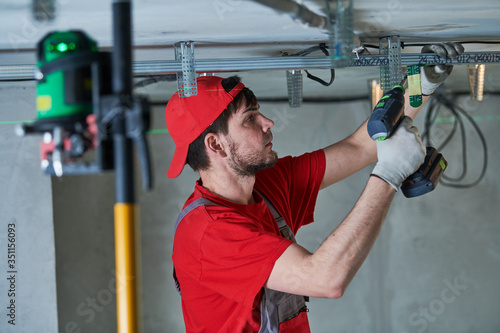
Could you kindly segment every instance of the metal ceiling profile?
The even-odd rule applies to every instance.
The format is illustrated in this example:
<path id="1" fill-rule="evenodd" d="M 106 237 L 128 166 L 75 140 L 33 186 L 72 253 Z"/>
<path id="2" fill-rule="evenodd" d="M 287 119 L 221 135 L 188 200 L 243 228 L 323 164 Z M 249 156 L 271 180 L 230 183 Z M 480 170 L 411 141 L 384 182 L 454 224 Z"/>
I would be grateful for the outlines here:
<path id="1" fill-rule="evenodd" d="M 326 69 L 334 67 L 329 56 L 310 56 L 306 57 L 266 57 L 244 58 L 200 59 L 195 59 L 196 71 L 202 73 L 265 70 L 282 70 L 306 68 L 311 69 Z M 424 65 L 445 63 L 451 65 L 484 64 L 500 63 L 500 52 L 465 52 L 457 58 L 441 58 L 435 54 L 409 53 L 401 53 L 401 65 L 412 65 L 417 64 Z M 145 77 L 157 75 L 175 74 L 182 71 L 182 65 L 180 60 L 150 60 L 148 61 L 137 61 L 133 63 L 133 71 L 134 77 Z M 23 80 L 35 80 L 35 65 L 9 65 L 0 67 L 0 81 Z M 380 54 L 352 56 L 350 67 L 377 67 L 389 64 L 389 59 L 387 55 Z"/>

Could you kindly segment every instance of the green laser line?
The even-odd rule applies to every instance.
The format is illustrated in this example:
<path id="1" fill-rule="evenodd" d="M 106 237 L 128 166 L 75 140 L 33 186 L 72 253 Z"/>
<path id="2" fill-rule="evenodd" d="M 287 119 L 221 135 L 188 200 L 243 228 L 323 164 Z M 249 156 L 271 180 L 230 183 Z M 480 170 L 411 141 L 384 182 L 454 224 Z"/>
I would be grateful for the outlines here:
<path id="1" fill-rule="evenodd" d="M 147 132 L 147 134 L 168 134 L 168 129 L 152 129 Z"/>
<path id="2" fill-rule="evenodd" d="M 5 125 L 23 123 L 32 123 L 36 121 L 34 120 L 20 120 L 16 121 L 0 121 L 0 125 Z M 168 134 L 168 129 L 152 129 L 147 132 L 147 134 Z"/>
<path id="3" fill-rule="evenodd" d="M 476 116 L 472 117 L 472 119 L 477 122 L 481 122 L 484 121 L 488 122 L 495 121 L 500 121 L 500 116 Z M 456 121 L 456 117 L 439 117 L 441 118 L 437 118 L 432 122 L 437 123 L 447 123 L 454 122 Z"/>
<path id="4" fill-rule="evenodd" d="M 484 121 L 488 122 L 495 121 L 500 121 L 500 115 L 496 116 L 474 116 L 473 118 L 474 120 L 479 122 Z M 436 119 L 435 118 L 434 123 L 448 123 L 455 122 L 457 118 L 453 117 L 441 117 Z M 17 121 L 0 121 L 0 125 L 16 124 L 21 123 L 31 123 L 35 121 L 36 120 L 21 120 Z M 168 134 L 168 129 L 152 129 L 147 132 L 147 134 Z"/>
<path id="5" fill-rule="evenodd" d="M 35 121 L 36 120 L 22 120 L 20 121 L 0 121 L 0 125 L 6 124 L 10 124 L 25 123 L 31 123 Z"/>

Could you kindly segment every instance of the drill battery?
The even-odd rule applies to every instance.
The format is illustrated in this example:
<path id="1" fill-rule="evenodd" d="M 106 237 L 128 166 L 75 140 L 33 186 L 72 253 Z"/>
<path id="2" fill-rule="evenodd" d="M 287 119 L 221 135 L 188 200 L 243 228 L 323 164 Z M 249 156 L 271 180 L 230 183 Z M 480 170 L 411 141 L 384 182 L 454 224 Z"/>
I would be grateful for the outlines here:
<path id="1" fill-rule="evenodd" d="M 427 147 L 426 149 L 427 153 L 424 162 L 417 171 L 407 178 L 402 184 L 401 189 L 406 198 L 419 196 L 427 193 L 435 189 L 439 180 L 447 166 L 447 162 L 442 155 L 433 147 Z"/>

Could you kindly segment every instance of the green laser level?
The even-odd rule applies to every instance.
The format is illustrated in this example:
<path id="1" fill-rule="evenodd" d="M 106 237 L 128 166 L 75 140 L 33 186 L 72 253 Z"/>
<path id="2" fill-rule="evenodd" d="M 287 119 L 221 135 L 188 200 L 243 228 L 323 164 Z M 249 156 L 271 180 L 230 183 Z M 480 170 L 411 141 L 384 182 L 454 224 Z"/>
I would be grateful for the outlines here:
<path id="1" fill-rule="evenodd" d="M 100 108 L 101 95 L 111 94 L 111 71 L 110 54 L 106 52 L 99 52 L 96 42 L 82 31 L 76 30 L 50 32 L 37 43 L 37 69 L 35 76 L 37 80 L 36 99 L 37 120 L 30 124 L 24 124 L 17 129 L 18 135 L 33 134 L 43 134 L 43 140 L 41 144 L 41 166 L 46 173 L 60 176 L 64 173 L 84 173 L 97 172 L 112 169 L 112 160 L 109 156 L 110 147 L 109 140 L 105 142 L 98 133 L 98 121 L 101 117 Z M 90 163 L 83 160 L 86 152 L 95 151 L 97 163 Z"/>
<path id="2" fill-rule="evenodd" d="M 134 142 L 138 149 L 144 188 L 148 190 L 151 186 L 151 170 L 146 135 L 150 121 L 150 107 L 147 99 L 137 96 L 127 96 L 112 92 L 113 84 L 120 80 L 112 80 L 112 53 L 98 50 L 97 43 L 83 32 L 78 30 L 50 32 L 37 43 L 37 70 L 35 74 L 37 81 L 36 109 L 38 119 L 32 123 L 23 124 L 16 129 L 18 135 L 35 134 L 44 134 L 40 147 L 41 166 L 45 173 L 58 176 L 73 174 L 86 174 L 106 171 L 115 169 L 114 150 L 114 139 L 116 132 Z M 123 124 L 115 125 L 115 120 L 121 120 Z"/>
<path id="3" fill-rule="evenodd" d="M 42 77 L 37 86 L 36 108 L 38 119 L 83 115 L 84 116 L 92 113 L 92 89 L 91 64 L 82 60 L 91 58 L 93 54 L 97 54 L 98 50 L 96 42 L 81 31 L 74 30 L 70 31 L 53 32 L 48 34 L 37 44 L 37 65 L 39 73 Z"/>

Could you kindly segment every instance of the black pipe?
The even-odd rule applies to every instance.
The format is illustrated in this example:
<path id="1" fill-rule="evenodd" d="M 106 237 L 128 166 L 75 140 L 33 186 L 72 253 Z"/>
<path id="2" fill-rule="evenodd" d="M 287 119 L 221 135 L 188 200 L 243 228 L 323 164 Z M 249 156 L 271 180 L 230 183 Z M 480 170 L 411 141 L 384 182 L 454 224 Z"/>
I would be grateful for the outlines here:
<path id="1" fill-rule="evenodd" d="M 135 201 L 132 139 L 127 138 L 125 119 L 132 103 L 132 61 L 131 8 L 130 1 L 113 1 L 113 30 L 114 46 L 112 54 L 112 83 L 113 93 L 116 99 L 115 107 L 119 111 L 113 119 L 112 130 L 113 134 L 116 198 L 117 203 L 134 203 Z"/>
<path id="2" fill-rule="evenodd" d="M 134 178 L 132 140 L 126 137 L 125 127 L 125 123 L 121 116 L 117 116 L 113 121 L 113 149 L 115 172 L 116 203 L 134 203 L 135 201 Z"/>
<path id="3" fill-rule="evenodd" d="M 113 3 L 113 33 L 114 45 L 112 59 L 112 66 L 113 80 L 112 78 L 113 92 L 116 94 L 121 94 L 130 96 L 132 92 L 132 39 L 131 6 L 130 1 L 121 1 L 115 0 Z"/>

